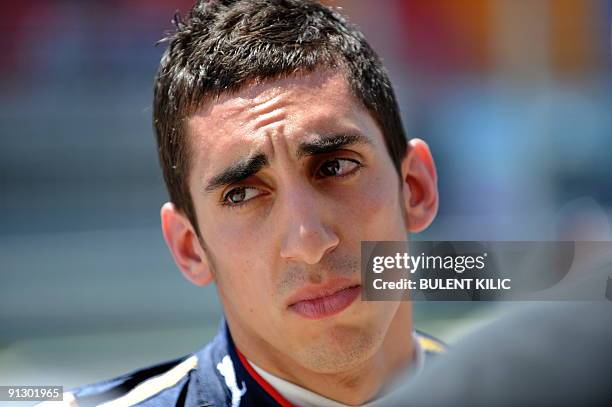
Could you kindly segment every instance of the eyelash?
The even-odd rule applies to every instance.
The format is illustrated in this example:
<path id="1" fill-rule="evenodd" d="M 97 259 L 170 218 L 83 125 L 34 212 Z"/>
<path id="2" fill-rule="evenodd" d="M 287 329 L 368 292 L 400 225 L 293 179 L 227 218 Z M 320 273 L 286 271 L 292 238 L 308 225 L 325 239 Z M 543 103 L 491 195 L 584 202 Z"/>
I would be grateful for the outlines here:
<path id="1" fill-rule="evenodd" d="M 340 178 L 349 177 L 357 173 L 360 169 L 364 167 L 362 163 L 357 160 L 349 158 L 333 158 L 335 159 L 325 160 L 317 169 L 318 173 L 324 165 L 334 161 L 349 161 L 357 166 L 346 174 L 335 176 L 329 176 L 317 177 L 318 179 L 327 178 Z M 222 196 L 222 205 L 230 209 L 238 209 L 243 206 L 251 202 L 254 198 L 249 199 L 245 201 L 238 203 L 228 203 L 228 197 L 237 190 L 242 189 L 255 189 L 260 190 L 259 188 L 246 186 L 242 186 L 233 188 Z"/>
<path id="2" fill-rule="evenodd" d="M 254 189 L 262 191 L 259 188 L 243 186 L 239 187 L 233 188 L 229 191 L 223 196 L 222 205 L 230 209 L 237 209 L 249 203 L 251 203 L 249 202 L 255 198 L 253 198 L 249 199 L 245 201 L 238 203 L 232 203 L 228 202 L 228 197 L 237 190 L 242 189 Z"/>
<path id="3" fill-rule="evenodd" d="M 327 164 L 331 162 L 338 161 L 346 161 L 351 163 L 356 164 L 356 167 L 347 173 L 348 174 L 333 176 L 327 176 L 319 177 L 317 174 L 317 178 L 341 178 L 350 176 L 354 174 L 358 171 L 363 167 L 363 164 L 355 159 L 345 158 L 337 157 L 339 158 L 335 158 L 327 160 L 326 160 L 318 167 L 317 172 L 318 172 Z"/>

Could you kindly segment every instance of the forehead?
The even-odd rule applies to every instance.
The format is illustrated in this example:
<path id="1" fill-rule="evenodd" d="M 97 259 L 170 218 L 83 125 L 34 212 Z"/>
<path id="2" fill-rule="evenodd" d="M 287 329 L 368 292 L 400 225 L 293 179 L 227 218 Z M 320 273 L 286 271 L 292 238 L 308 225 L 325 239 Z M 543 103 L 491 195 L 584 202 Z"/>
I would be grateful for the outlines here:
<path id="1" fill-rule="evenodd" d="M 371 134 L 378 130 L 370 114 L 353 95 L 343 74 L 325 71 L 315 72 L 305 75 L 299 75 L 249 86 L 236 93 L 229 95 L 222 95 L 216 100 L 205 105 L 187 120 L 187 135 L 192 157 L 191 168 L 198 169 L 201 174 L 239 157 L 258 151 L 273 149 L 276 143 L 296 143 L 314 134 L 353 130 Z M 275 151 L 267 151 L 273 160 Z"/>

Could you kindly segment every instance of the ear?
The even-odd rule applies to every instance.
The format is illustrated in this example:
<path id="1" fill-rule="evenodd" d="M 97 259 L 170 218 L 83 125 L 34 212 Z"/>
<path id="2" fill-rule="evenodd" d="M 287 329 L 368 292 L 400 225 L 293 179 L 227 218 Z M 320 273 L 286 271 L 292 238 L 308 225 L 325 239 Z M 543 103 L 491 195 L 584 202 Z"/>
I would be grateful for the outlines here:
<path id="1" fill-rule="evenodd" d="M 402 162 L 401 169 L 403 184 L 402 192 L 404 201 L 406 229 L 410 232 L 416 233 L 422 231 L 430 225 L 437 213 L 439 201 L 436 170 L 434 162 L 428 146 L 424 141 L 416 138 L 409 141 L 406 155 Z"/>
<path id="2" fill-rule="evenodd" d="M 188 218 L 171 203 L 167 202 L 161 207 L 161 222 L 163 235 L 168 246 L 178 267 L 186 278 L 194 284 L 200 286 L 210 283 L 213 279 L 213 274 L 205 252 L 200 243 L 193 227 Z"/>

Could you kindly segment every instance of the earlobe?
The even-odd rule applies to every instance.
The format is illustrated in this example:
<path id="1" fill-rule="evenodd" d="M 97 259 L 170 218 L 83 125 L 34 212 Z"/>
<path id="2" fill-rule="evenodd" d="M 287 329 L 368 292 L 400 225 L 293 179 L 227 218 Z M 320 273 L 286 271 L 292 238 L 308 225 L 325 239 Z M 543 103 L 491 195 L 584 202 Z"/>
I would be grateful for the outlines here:
<path id="1" fill-rule="evenodd" d="M 429 226 L 437 214 L 439 198 L 438 199 L 437 175 L 434 161 L 428 146 L 423 140 L 417 139 L 411 139 L 409 143 L 405 158 L 402 162 L 401 170 L 403 183 L 402 189 L 405 211 L 406 228 L 410 232 L 416 233 L 421 231 Z"/>
<path id="2" fill-rule="evenodd" d="M 163 205 L 161 209 L 161 223 L 163 235 L 166 242 L 178 267 L 185 277 L 195 285 L 202 286 L 210 283 L 213 279 L 213 274 L 208 259 L 188 218 L 171 203 L 169 202 Z"/>

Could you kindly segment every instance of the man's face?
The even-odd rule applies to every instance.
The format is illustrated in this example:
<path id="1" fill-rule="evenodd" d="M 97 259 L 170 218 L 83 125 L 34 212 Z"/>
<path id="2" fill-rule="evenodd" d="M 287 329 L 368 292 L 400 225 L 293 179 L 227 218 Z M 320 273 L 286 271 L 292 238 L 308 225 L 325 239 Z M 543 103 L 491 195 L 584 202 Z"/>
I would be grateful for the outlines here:
<path id="1" fill-rule="evenodd" d="M 224 96 L 202 109 L 187 121 L 191 156 L 189 186 L 199 224 L 207 266 L 211 269 L 231 331 L 237 343 L 247 340 L 278 361 L 290 360 L 310 370 L 330 373 L 349 368 L 371 356 L 381 344 L 399 304 L 394 302 L 361 302 L 360 297 L 360 242 L 364 240 L 406 240 L 406 234 L 399 178 L 385 145 L 382 133 L 369 113 L 351 93 L 342 74 L 317 72 L 304 76 L 298 76 L 249 87 L 233 95 Z"/>

